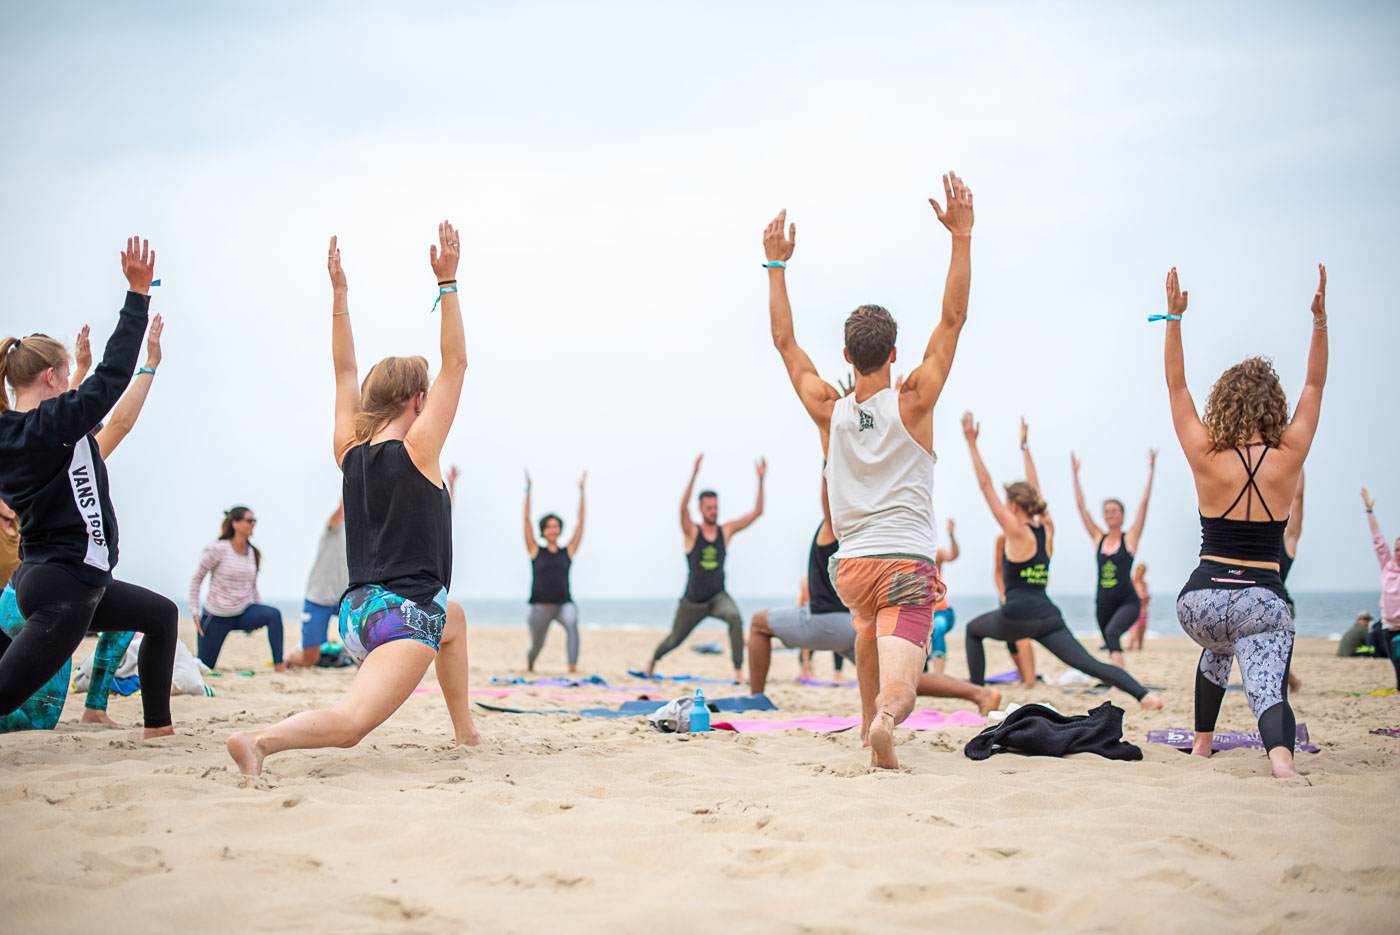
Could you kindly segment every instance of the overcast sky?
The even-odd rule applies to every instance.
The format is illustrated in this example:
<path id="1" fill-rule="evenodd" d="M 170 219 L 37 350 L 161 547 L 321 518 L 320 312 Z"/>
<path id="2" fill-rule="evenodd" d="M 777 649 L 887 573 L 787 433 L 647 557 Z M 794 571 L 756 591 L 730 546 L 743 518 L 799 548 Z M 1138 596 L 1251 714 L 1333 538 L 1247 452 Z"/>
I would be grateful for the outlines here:
<path id="1" fill-rule="evenodd" d="M 1377 574 L 1357 490 L 1369 485 L 1388 534 L 1400 536 L 1394 279 L 1400 208 L 1400 13 L 1386 4 L 1019 4 L 845 3 L 405 5 L 139 5 L 49 3 L 2 8 L 0 270 L 7 285 L 0 335 L 41 331 L 68 339 L 90 322 L 98 354 L 122 301 L 118 248 L 135 231 L 157 247 L 166 356 L 140 423 L 109 464 L 123 547 L 119 576 L 178 596 L 227 507 L 245 503 L 258 513 L 264 595 L 298 596 L 341 483 L 331 455 L 332 390 L 325 244 L 340 235 L 362 372 L 385 354 L 439 355 L 427 248 L 444 216 L 463 229 L 462 296 L 471 368 L 444 460 L 462 467 L 455 520 L 455 596 L 526 598 L 530 573 L 521 535 L 522 469 L 534 473 L 536 510 L 562 512 L 571 533 L 579 472 L 589 470 L 589 522 L 573 576 L 576 597 L 676 595 L 684 584 L 678 505 L 695 454 L 706 453 L 700 485 L 718 489 L 723 519 L 752 507 L 755 457 L 770 462 L 767 513 L 730 550 L 730 591 L 784 594 L 802 572 L 819 512 L 820 448 L 769 341 L 761 230 L 781 207 L 800 228 L 788 278 L 799 339 L 829 381 L 841 377 L 841 321 L 859 303 L 885 304 L 900 323 L 900 362 L 916 362 L 937 316 L 950 241 L 925 201 L 951 167 L 977 192 L 970 318 L 935 418 L 938 518 L 956 517 L 965 559 L 946 570 L 953 593 L 990 591 L 994 524 L 977 491 L 957 419 L 971 408 L 983 424 L 982 451 L 998 484 L 1021 477 L 1016 420 L 1023 413 L 1059 533 L 1051 592 L 1090 592 L 1095 579 L 1092 545 L 1075 516 L 1068 451 L 1079 451 L 1089 499 L 1118 496 L 1136 511 L 1150 445 L 1163 450 L 1141 554 L 1158 592 L 1175 592 L 1195 562 L 1199 532 L 1189 471 L 1171 429 L 1161 366 L 1163 276 L 1175 264 L 1192 299 L 1185 334 L 1188 379 L 1199 406 L 1222 369 L 1252 353 L 1273 357 L 1291 402 L 1302 387 L 1318 261 L 1329 265 L 1331 372 L 1308 472 L 1306 526 L 1291 584 L 1300 591 L 1374 588 Z"/>

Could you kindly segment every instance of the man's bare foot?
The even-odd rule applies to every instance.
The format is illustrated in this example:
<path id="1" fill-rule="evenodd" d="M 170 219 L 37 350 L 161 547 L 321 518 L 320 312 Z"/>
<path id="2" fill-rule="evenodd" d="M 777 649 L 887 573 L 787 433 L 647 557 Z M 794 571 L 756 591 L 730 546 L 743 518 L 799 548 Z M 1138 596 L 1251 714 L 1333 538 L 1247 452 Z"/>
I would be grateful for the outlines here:
<path id="1" fill-rule="evenodd" d="M 168 726 L 157 728 L 147 728 L 143 729 L 142 739 L 144 740 L 167 736 L 173 736 L 175 732 L 172 726 Z"/>
<path id="2" fill-rule="evenodd" d="M 1142 710 L 1160 710 L 1163 706 L 1163 702 L 1157 695 L 1149 693 L 1142 698 L 1139 703 Z"/>
<path id="3" fill-rule="evenodd" d="M 999 690 L 992 688 L 984 688 L 983 693 L 978 703 L 979 711 L 979 716 L 986 717 L 993 711 L 999 709 L 1002 701 L 1002 694 Z"/>
<path id="4" fill-rule="evenodd" d="M 899 764 L 894 751 L 894 739 L 893 734 L 894 724 L 892 716 L 882 711 L 871 724 L 868 737 L 871 750 L 871 766 L 886 769 L 897 769 Z"/>
<path id="5" fill-rule="evenodd" d="M 478 729 L 473 724 L 469 726 L 467 731 L 460 731 L 456 733 L 455 740 L 456 745 L 461 746 L 476 746 L 480 744 L 482 739 L 481 735 Z"/>
<path id="6" fill-rule="evenodd" d="M 261 772 L 264 756 L 258 749 L 254 732 L 239 731 L 231 735 L 226 742 L 226 749 L 243 774 L 247 775 L 258 776 Z"/>
<path id="7" fill-rule="evenodd" d="M 1269 749 L 1268 754 L 1274 778 L 1297 778 L 1299 774 L 1295 766 L 1293 754 L 1287 747 L 1280 746 Z"/>
<path id="8" fill-rule="evenodd" d="M 108 714 L 104 711 L 89 708 L 85 708 L 80 719 L 80 723 L 91 724 L 102 724 L 108 726 L 120 726 L 117 722 L 113 721 Z"/>

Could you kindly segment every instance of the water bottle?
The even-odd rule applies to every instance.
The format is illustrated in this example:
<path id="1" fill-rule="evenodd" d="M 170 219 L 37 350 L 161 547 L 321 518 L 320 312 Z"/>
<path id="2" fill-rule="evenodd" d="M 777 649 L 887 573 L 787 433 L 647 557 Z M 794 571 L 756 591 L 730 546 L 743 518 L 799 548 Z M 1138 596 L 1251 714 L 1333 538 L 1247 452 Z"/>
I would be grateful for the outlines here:
<path id="1" fill-rule="evenodd" d="M 694 695 L 692 711 L 690 715 L 689 732 L 707 732 L 711 730 L 710 723 L 710 716 L 702 690 L 697 688 Z"/>

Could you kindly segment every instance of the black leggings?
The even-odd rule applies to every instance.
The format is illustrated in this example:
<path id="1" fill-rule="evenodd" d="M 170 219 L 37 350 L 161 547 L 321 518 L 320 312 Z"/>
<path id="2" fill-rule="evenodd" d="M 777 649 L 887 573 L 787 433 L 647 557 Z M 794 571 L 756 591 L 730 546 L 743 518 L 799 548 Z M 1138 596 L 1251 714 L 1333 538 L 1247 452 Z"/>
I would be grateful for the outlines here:
<path id="1" fill-rule="evenodd" d="M 1116 599 L 1100 600 L 1096 602 L 1097 621 L 1109 652 L 1122 653 L 1121 637 L 1128 632 L 1141 614 L 1141 602 L 1134 591 L 1129 594 Z"/>
<path id="2" fill-rule="evenodd" d="M 1280 746 L 1294 753 L 1296 745 L 1296 718 L 1288 702 L 1288 674 L 1291 667 L 1291 646 L 1280 686 L 1282 701 L 1272 705 L 1257 716 L 1261 739 L 1266 752 Z M 1198 666 L 1195 683 L 1195 729 L 1198 733 L 1214 731 L 1227 689 L 1216 684 L 1206 677 L 1203 666 Z"/>
<path id="3" fill-rule="evenodd" d="M 1002 640 L 1012 644 L 1017 640 L 1028 638 L 1036 640 L 1064 664 L 1121 690 L 1140 700 L 1149 692 L 1123 669 L 1095 660 L 1073 636 L 1065 625 L 1059 610 L 1047 601 L 1039 616 L 1027 618 L 1007 618 L 1003 608 L 983 614 L 968 624 L 965 638 L 970 680 L 975 686 L 984 684 L 985 672 L 984 639 Z"/>
<path id="4" fill-rule="evenodd" d="M 1400 631 L 1384 629 L 1379 621 L 1373 623 L 1368 633 L 1368 642 L 1374 649 L 1377 656 L 1387 659 L 1391 662 L 1395 672 L 1397 684 L 1397 690 L 1400 690 L 1400 646 L 1395 646 L 1395 638 L 1400 635 Z"/>
<path id="5" fill-rule="evenodd" d="M 11 578 L 24 627 L 13 640 L 0 634 L 0 716 L 15 711 L 69 660 L 87 633 L 136 631 L 144 634 L 138 657 L 145 727 L 151 729 L 171 726 L 170 691 L 177 636 L 178 611 L 173 601 L 140 587 L 117 580 L 105 588 L 86 586 L 60 567 L 23 563 Z"/>

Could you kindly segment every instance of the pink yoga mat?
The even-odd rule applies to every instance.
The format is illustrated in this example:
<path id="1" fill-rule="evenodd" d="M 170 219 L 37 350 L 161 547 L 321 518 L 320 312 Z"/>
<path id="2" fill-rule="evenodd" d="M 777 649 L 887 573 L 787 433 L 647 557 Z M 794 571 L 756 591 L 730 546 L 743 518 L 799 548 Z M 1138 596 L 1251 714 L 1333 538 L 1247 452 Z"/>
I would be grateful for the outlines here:
<path id="1" fill-rule="evenodd" d="M 786 720 L 752 720 L 718 721 L 711 724 L 714 730 L 730 730 L 742 733 L 763 733 L 793 729 L 803 729 L 815 732 L 840 732 L 859 726 L 861 720 L 857 717 L 804 717 Z M 936 730 L 951 726 L 984 726 L 987 720 L 971 712 L 961 711 L 946 716 L 937 711 L 926 710 L 914 712 L 900 727 L 916 730 Z"/>
<path id="2" fill-rule="evenodd" d="M 610 693 L 582 693 L 568 694 L 546 693 L 516 688 L 482 689 L 469 689 L 470 695 L 481 695 L 499 699 L 514 694 L 521 694 L 553 700 L 566 701 L 594 700 L 623 701 L 639 700 L 641 692 L 634 694 Z M 413 694 L 441 694 L 440 688 L 433 686 L 422 686 L 415 689 Z"/>

